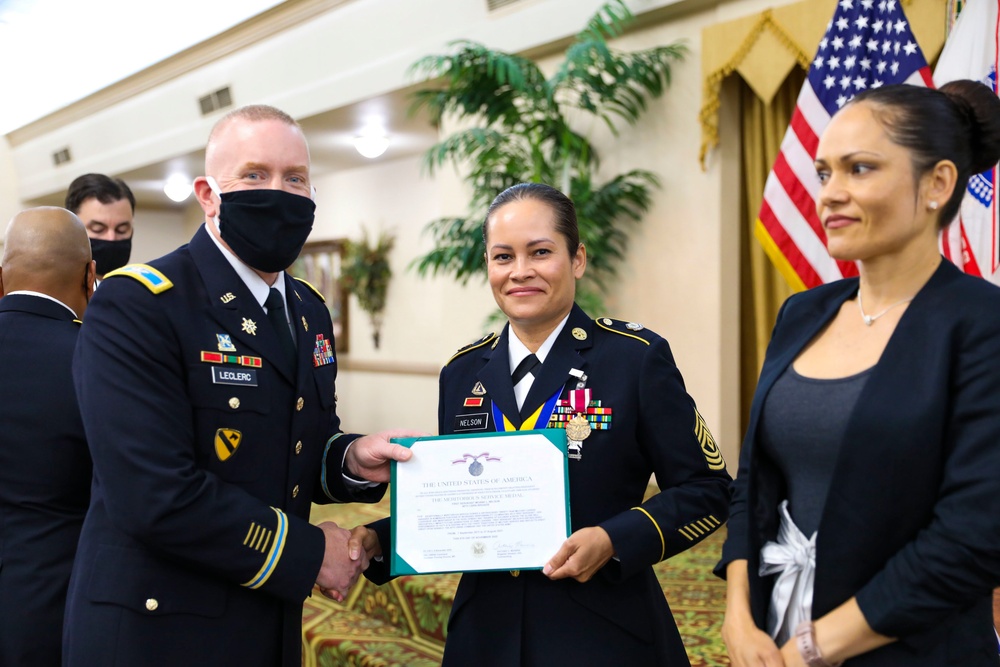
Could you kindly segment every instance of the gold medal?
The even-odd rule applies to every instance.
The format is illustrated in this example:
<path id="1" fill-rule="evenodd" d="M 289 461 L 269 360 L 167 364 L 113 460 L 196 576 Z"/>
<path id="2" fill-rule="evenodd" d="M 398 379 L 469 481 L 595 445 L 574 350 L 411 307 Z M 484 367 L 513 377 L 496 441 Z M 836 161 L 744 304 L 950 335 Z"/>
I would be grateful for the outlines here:
<path id="1" fill-rule="evenodd" d="M 582 457 L 582 445 L 584 440 L 588 438 L 592 431 L 589 421 L 578 412 L 570 421 L 568 421 L 565 428 L 567 437 L 568 457 L 579 461 Z"/>

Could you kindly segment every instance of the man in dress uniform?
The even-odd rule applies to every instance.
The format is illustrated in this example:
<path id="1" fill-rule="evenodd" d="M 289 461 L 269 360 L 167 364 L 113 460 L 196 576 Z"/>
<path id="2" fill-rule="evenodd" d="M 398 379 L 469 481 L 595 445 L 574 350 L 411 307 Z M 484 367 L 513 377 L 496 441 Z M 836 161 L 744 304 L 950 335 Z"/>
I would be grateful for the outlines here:
<path id="1" fill-rule="evenodd" d="M 81 319 L 93 289 L 95 269 L 85 228 L 76 216 L 62 208 L 46 207 L 23 211 L 14 217 L 7 228 L 0 271 L 0 413 L 0 665 L 7 667 L 58 667 L 61 657 L 61 634 L 67 587 L 80 531 L 89 502 L 91 463 L 71 375 L 72 358 Z"/>
<path id="2" fill-rule="evenodd" d="M 133 223 L 135 207 L 135 198 L 129 187 L 123 180 L 96 173 L 89 173 L 76 178 L 69 186 L 65 200 L 65 207 L 77 215 L 83 221 L 90 239 L 93 258 L 97 265 L 98 279 L 103 281 L 104 275 L 127 264 L 130 258 L 132 239 L 134 232 Z"/>
<path id="3" fill-rule="evenodd" d="M 271 106 L 249 106 L 232 111 L 213 128 L 206 150 L 206 175 L 195 180 L 196 193 L 207 220 L 187 245 L 147 265 L 130 265 L 107 274 L 92 303 L 77 349 L 74 376 L 94 465 L 93 493 L 70 586 L 64 638 L 64 665 L 238 665 L 245 667 L 301 664 L 301 609 L 314 584 L 333 597 L 344 595 L 368 563 L 363 551 L 348 549 L 349 532 L 329 522 L 316 527 L 307 522 L 311 502 L 377 501 L 384 493 L 391 459 L 406 460 L 410 451 L 387 441 L 404 430 L 365 436 L 342 433 L 336 410 L 334 339 L 329 313 L 315 289 L 285 274 L 312 229 L 314 207 L 307 142 L 295 120 Z"/>

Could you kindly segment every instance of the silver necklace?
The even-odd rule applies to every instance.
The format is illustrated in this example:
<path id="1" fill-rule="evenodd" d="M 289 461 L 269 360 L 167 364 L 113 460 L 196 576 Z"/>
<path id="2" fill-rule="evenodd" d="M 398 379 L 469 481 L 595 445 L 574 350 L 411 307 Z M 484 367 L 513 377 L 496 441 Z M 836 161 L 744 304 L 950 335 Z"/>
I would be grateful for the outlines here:
<path id="1" fill-rule="evenodd" d="M 900 300 L 890 305 L 875 315 L 867 315 L 864 310 L 862 300 L 861 292 L 859 288 L 858 297 L 858 306 L 865 325 L 870 327 L 875 321 L 897 306 L 904 304 L 913 300 L 914 296 Z"/>

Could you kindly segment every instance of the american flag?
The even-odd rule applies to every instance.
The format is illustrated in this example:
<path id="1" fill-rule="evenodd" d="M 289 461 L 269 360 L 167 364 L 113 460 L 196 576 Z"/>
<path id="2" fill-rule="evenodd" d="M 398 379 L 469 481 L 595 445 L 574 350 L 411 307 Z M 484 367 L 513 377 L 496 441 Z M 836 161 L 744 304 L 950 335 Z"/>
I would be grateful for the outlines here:
<path id="1" fill-rule="evenodd" d="M 763 201 L 754 232 L 774 264 L 793 288 L 802 290 L 858 273 L 855 263 L 833 260 L 826 251 L 826 237 L 816 213 L 815 200 L 819 189 L 814 160 L 819 138 L 834 113 L 862 90 L 900 83 L 933 86 L 930 71 L 898 0 L 840 0 L 820 43 L 776 159 L 765 185 Z"/>

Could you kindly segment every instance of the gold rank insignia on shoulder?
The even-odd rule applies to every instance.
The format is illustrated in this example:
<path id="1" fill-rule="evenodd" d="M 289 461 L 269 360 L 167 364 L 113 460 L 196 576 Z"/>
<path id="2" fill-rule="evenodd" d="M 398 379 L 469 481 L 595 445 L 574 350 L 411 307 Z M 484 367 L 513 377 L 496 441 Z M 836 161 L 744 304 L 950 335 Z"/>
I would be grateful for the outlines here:
<path id="1" fill-rule="evenodd" d="M 725 462 L 715 440 L 708 428 L 707 424 L 696 408 L 694 411 L 695 416 L 694 433 L 701 447 L 702 452 L 706 459 L 709 469 L 714 470 L 721 470 L 725 468 Z"/>
<path id="2" fill-rule="evenodd" d="M 127 276 L 141 283 L 154 294 L 159 294 L 170 289 L 174 285 L 166 276 L 156 269 L 145 264 L 130 264 L 110 272 L 104 276 L 104 280 L 118 276 Z"/>
<path id="3" fill-rule="evenodd" d="M 648 331 L 643 325 L 633 322 L 625 322 L 605 317 L 594 320 L 599 328 L 611 332 L 642 342 L 649 346 L 650 341 L 641 336 L 635 334 L 641 331 Z"/>
<path id="4" fill-rule="evenodd" d="M 466 353 L 483 346 L 490 342 L 490 341 L 499 340 L 495 333 L 491 332 L 476 341 L 461 348 L 446 362 L 446 366 L 452 362 L 452 361 Z"/>
<path id="5" fill-rule="evenodd" d="M 326 302 L 324 295 L 313 285 L 309 282 L 301 278 L 295 277 L 295 281 L 296 280 L 303 284 L 324 303 Z M 302 300 L 296 291 L 296 295 L 300 301 Z"/>

